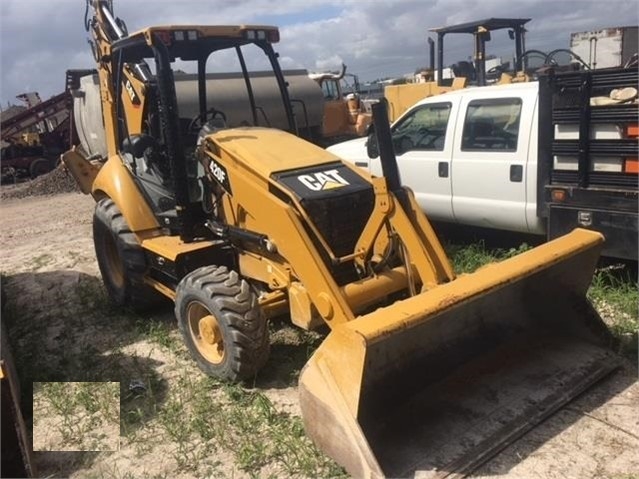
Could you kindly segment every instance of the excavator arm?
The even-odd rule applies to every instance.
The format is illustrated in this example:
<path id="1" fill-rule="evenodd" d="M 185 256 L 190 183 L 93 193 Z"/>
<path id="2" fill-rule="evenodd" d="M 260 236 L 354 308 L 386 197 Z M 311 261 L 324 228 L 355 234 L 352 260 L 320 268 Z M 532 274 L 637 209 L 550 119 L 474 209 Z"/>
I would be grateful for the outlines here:
<path id="1" fill-rule="evenodd" d="M 119 147 L 116 143 L 118 118 L 125 122 L 128 135 L 140 134 L 143 130 L 147 104 L 147 93 L 153 78 L 147 64 L 143 61 L 124 64 L 120 70 L 117 65 L 123 61 L 121 51 L 113 48 L 117 42 L 125 38 L 128 32 L 125 23 L 120 19 L 114 16 L 112 0 L 86 0 L 85 26 L 91 37 L 91 47 L 97 64 L 101 88 L 102 109 L 109 157 L 117 153 Z M 116 78 L 121 70 L 122 76 L 118 82 Z M 89 11 L 93 9 L 93 15 L 89 17 Z M 121 103 L 119 107 L 117 99 L 118 95 Z"/>

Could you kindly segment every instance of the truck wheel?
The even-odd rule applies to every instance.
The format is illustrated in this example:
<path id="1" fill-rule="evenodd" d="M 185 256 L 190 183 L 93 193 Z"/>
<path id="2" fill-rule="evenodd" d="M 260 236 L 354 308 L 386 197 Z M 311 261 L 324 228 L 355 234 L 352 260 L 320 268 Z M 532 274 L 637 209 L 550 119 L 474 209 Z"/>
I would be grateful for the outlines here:
<path id="1" fill-rule="evenodd" d="M 145 255 L 135 236 L 131 231 L 119 209 L 110 198 L 102 198 L 96 205 L 93 221 L 93 237 L 97 260 L 102 277 L 109 296 L 114 303 L 121 307 L 128 307 L 136 311 L 143 311 L 155 305 L 160 301 L 161 295 L 144 283 L 143 278 L 147 268 Z"/>
<path id="2" fill-rule="evenodd" d="M 39 158 L 34 161 L 29 165 L 29 169 L 30 177 L 33 179 L 50 171 L 51 171 L 51 167 L 50 163 L 47 159 L 43 158 Z"/>
<path id="3" fill-rule="evenodd" d="M 224 380 L 237 381 L 253 377 L 267 361 L 270 346 L 268 335 L 267 322 L 260 309 L 256 295 L 247 282 L 236 273 L 222 266 L 206 266 L 197 269 L 185 276 L 177 287 L 175 303 L 175 312 L 180 330 L 191 355 L 201 369 L 207 374 Z"/>

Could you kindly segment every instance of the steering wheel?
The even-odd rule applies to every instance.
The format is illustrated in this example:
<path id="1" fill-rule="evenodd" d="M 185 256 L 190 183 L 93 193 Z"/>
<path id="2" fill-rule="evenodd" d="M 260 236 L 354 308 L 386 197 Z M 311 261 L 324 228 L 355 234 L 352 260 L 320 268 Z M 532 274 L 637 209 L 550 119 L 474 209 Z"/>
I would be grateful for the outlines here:
<path id="1" fill-rule="evenodd" d="M 496 65 L 488 70 L 487 72 L 486 70 L 486 77 L 491 80 L 495 79 L 496 81 L 500 78 L 503 73 L 507 72 L 507 68 L 503 65 Z"/>
<path id="2" fill-rule="evenodd" d="M 586 70 L 590 70 L 590 66 L 583 61 L 580 56 L 568 49 L 561 48 L 552 51 L 547 55 L 546 59 L 546 63 L 556 66 L 569 64 L 573 60 Z M 569 58 L 568 63 L 561 62 L 554 57 L 561 53 L 568 54 Z"/>
<path id="3" fill-rule="evenodd" d="M 517 140 L 518 136 L 517 133 L 513 133 L 509 131 L 505 130 L 500 130 L 494 132 L 495 137 L 503 141 L 506 149 L 515 149 L 517 145 Z"/>
<path id="4" fill-rule="evenodd" d="M 209 121 L 219 117 L 226 123 L 227 118 L 225 114 L 221 111 L 213 107 L 211 107 L 204 112 L 199 114 L 193 118 L 190 122 L 188 126 L 188 131 L 193 132 L 197 132 Z"/>
<path id="5" fill-rule="evenodd" d="M 401 155 L 413 149 L 414 149 L 414 144 L 411 138 L 407 135 L 402 135 L 396 138 L 393 138 L 393 145 L 397 155 Z"/>
<path id="6" fill-rule="evenodd" d="M 445 130 L 443 131 L 439 129 L 431 128 L 433 129 L 426 128 L 422 127 L 424 128 L 420 128 L 418 132 L 419 136 L 415 144 L 416 147 L 422 149 L 431 149 L 436 148 L 435 144 L 437 141 L 445 136 Z"/>
<path id="7" fill-rule="evenodd" d="M 532 49 L 526 51 L 518 58 L 518 62 L 522 65 L 522 69 L 526 65 L 528 66 L 528 70 L 536 70 L 548 64 L 547 54 L 539 50 Z M 531 60 L 537 60 L 531 65 L 527 65 Z"/>

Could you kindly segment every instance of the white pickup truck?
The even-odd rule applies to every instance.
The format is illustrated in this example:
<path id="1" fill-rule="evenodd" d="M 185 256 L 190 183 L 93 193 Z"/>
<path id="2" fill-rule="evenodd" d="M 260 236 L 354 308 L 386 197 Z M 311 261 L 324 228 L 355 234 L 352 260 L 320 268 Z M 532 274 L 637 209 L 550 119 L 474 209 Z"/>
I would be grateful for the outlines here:
<path id="1" fill-rule="evenodd" d="M 637 260 L 637 102 L 631 100 L 621 104 L 611 101 L 599 106 L 591 98 L 609 95 L 612 88 L 637 86 L 637 68 L 631 71 L 616 69 L 604 75 L 597 71 L 550 75 L 534 82 L 463 89 L 427 98 L 417 103 L 393 124 L 391 130 L 402 182 L 413 190 L 420 205 L 432 220 L 557 237 L 578 226 L 600 230 L 606 237 L 606 255 Z M 328 150 L 376 175 L 382 174 L 374 136 L 332 145 Z"/>

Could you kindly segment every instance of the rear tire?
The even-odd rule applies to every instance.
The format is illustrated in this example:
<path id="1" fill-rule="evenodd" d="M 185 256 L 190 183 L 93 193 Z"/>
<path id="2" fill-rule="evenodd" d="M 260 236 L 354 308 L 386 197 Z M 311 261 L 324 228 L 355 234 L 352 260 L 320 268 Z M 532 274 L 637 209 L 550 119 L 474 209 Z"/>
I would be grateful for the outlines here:
<path id="1" fill-rule="evenodd" d="M 98 201 L 96 205 L 93 222 L 93 237 L 97 260 L 102 277 L 109 296 L 116 305 L 130 308 L 136 311 L 143 311 L 157 304 L 162 297 L 144 282 L 144 275 L 147 269 L 145 254 L 115 203 L 110 198 L 105 198 Z"/>
<path id="2" fill-rule="evenodd" d="M 39 176 L 51 171 L 51 165 L 48 159 L 43 158 L 39 158 L 32 162 L 29 166 L 29 173 L 31 178 L 34 179 Z"/>
<path id="3" fill-rule="evenodd" d="M 176 292 L 175 312 L 180 330 L 191 355 L 202 371 L 209 375 L 223 380 L 238 381 L 252 377 L 263 367 L 268 358 L 270 346 L 268 334 L 267 322 L 261 310 L 256 296 L 249 284 L 234 271 L 229 271 L 225 266 L 206 266 L 197 269 L 185 276 L 179 284 Z"/>

